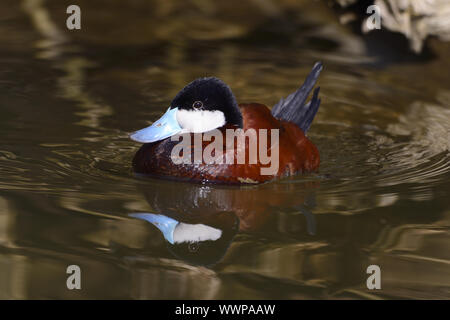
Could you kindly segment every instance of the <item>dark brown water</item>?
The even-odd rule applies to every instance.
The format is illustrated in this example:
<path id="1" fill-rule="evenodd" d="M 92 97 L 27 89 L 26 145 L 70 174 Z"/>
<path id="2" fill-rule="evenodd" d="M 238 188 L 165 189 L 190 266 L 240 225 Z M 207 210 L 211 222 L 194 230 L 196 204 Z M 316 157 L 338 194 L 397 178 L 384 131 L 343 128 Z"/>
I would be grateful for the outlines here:
<path id="1" fill-rule="evenodd" d="M 167 1 L 79 1 L 83 16 L 81 31 L 68 31 L 65 27 L 65 1 L 1 0 L 0 13 L 0 298 L 236 298 L 450 298 L 450 153 L 450 45 L 431 41 L 425 54 L 417 58 L 400 49 L 402 38 L 372 35 L 365 39 L 340 26 L 332 12 L 321 2 L 300 1 L 298 5 L 256 6 L 256 2 L 228 1 L 229 5 L 171 4 Z M 139 145 L 128 139 L 128 133 L 146 125 L 162 114 L 177 91 L 194 78 L 207 75 L 219 76 L 229 84 L 240 102 L 257 101 L 270 106 L 297 88 L 313 65 L 319 59 L 326 65 L 320 80 L 322 104 L 309 135 L 320 150 L 322 162 L 319 173 L 246 188 L 197 185 L 137 178 L 131 172 L 131 160 Z M 222 227 L 222 240 L 185 248 L 168 244 L 157 227 L 128 215 L 139 212 L 160 213 L 179 220 Z M 66 289 L 67 265 L 78 264 L 82 271 L 82 290 Z M 366 268 L 373 263 L 381 267 L 382 290 L 366 289 Z"/>

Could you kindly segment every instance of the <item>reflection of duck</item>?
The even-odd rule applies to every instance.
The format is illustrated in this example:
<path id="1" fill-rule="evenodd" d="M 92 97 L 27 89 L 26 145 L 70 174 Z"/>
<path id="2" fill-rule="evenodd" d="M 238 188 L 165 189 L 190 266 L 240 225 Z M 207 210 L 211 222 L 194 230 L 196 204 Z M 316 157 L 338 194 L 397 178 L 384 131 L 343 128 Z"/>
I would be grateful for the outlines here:
<path id="1" fill-rule="evenodd" d="M 224 256 L 235 235 L 238 231 L 253 232 L 265 232 L 265 228 L 270 228 L 276 225 L 276 215 L 273 214 L 274 208 L 292 210 L 303 213 L 306 217 L 305 230 L 313 234 L 315 230 L 314 218 L 303 204 L 310 200 L 310 194 L 302 194 L 298 188 L 295 196 L 292 196 L 292 184 L 268 184 L 260 186 L 242 188 L 222 187 L 217 186 L 211 187 L 203 185 L 184 183 L 175 184 L 168 182 L 159 184 L 157 188 L 146 188 L 142 190 L 154 213 L 135 213 L 130 216 L 150 222 L 160 230 L 166 241 L 168 248 L 176 257 L 194 264 L 209 265 L 216 263 Z"/>
<path id="2" fill-rule="evenodd" d="M 217 78 L 200 78 L 190 83 L 177 94 L 167 112 L 158 120 L 148 127 L 132 134 L 131 139 L 145 144 L 138 150 L 133 160 L 133 168 L 137 173 L 196 182 L 209 182 L 235 184 L 265 182 L 275 178 L 313 171 L 319 168 L 319 151 L 305 135 L 311 124 L 320 104 L 318 96 L 319 88 L 315 90 L 311 101 L 306 104 L 306 99 L 314 86 L 323 66 L 317 63 L 301 88 L 274 106 L 271 112 L 266 106 L 254 103 L 238 105 L 233 94 L 228 86 Z M 183 163 L 178 164 L 173 159 L 172 153 L 178 142 L 168 138 L 180 134 L 188 134 L 189 138 L 194 134 L 210 133 L 217 128 L 223 138 L 229 129 L 244 129 L 238 134 L 243 134 L 251 129 L 256 130 L 257 150 L 249 148 L 250 141 L 246 140 L 244 151 L 244 158 L 248 153 L 248 159 L 237 164 L 233 159 L 239 159 L 242 150 L 235 143 L 227 146 L 225 142 L 229 137 L 218 143 L 215 135 L 212 143 L 201 142 L 201 156 L 209 149 L 216 160 L 212 163 L 201 157 L 200 162 L 189 160 L 196 158 L 194 143 L 189 143 L 190 154 L 183 153 Z M 261 152 L 272 158 L 276 157 L 277 166 L 269 172 L 261 169 L 267 169 L 267 161 L 261 159 Z M 259 150 L 264 140 L 270 147 L 263 151 Z M 279 134 L 277 144 L 273 135 L 275 131 Z M 261 141 L 261 133 L 270 135 Z M 215 148 L 211 147 L 216 141 Z M 254 152 L 260 155 L 255 157 Z M 229 161 L 230 156 L 233 160 Z"/>

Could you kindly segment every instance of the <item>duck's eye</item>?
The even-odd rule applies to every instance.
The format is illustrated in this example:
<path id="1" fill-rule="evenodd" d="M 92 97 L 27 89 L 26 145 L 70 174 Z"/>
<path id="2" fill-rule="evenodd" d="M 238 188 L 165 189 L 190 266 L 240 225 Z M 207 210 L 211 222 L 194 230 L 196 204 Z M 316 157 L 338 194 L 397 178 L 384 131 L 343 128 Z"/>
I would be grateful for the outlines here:
<path id="1" fill-rule="evenodd" d="M 200 246 L 200 244 L 196 242 L 193 242 L 188 244 L 188 248 L 189 252 L 193 253 L 197 252 Z"/>
<path id="2" fill-rule="evenodd" d="M 200 101 L 195 101 L 192 106 L 193 106 L 194 109 L 199 109 L 203 107 L 203 103 Z"/>

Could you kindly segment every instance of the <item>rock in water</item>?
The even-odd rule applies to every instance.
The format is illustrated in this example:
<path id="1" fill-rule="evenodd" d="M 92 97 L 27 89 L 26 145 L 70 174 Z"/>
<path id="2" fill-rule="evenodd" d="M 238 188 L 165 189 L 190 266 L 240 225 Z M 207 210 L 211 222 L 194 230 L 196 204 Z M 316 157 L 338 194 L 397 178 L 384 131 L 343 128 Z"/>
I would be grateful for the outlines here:
<path id="1" fill-rule="evenodd" d="M 450 41 L 450 0 L 375 0 L 374 4 L 378 6 L 380 10 L 382 27 L 395 32 L 403 33 L 410 41 L 411 49 L 418 53 L 422 50 L 423 44 L 426 38 L 431 35 L 436 36 L 443 41 Z M 336 0 L 340 5 L 345 6 L 356 3 L 358 0 Z M 366 21 L 362 24 L 363 31 L 368 32 Z"/>

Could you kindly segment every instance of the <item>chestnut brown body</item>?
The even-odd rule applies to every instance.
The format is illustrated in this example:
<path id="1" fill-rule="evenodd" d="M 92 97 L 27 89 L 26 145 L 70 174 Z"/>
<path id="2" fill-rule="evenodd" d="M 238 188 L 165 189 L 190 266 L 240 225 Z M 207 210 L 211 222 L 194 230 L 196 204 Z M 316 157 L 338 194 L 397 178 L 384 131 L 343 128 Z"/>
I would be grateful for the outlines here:
<path id="1" fill-rule="evenodd" d="M 232 150 L 226 149 L 224 137 L 223 156 L 225 157 L 226 153 L 233 152 L 235 161 L 233 164 L 227 164 L 224 157 L 223 164 L 211 163 L 192 163 L 174 164 L 171 158 L 171 154 L 174 147 L 180 141 L 173 141 L 169 138 L 153 143 L 144 144 L 136 153 L 133 160 L 133 168 L 136 173 L 171 179 L 199 182 L 205 182 L 229 184 L 250 184 L 266 182 L 276 178 L 314 171 L 318 169 L 320 161 L 318 149 L 305 135 L 301 129 L 294 123 L 276 119 L 272 115 L 268 107 L 261 104 L 251 103 L 253 104 L 239 104 L 243 119 L 243 130 L 255 129 L 257 133 L 259 129 L 268 129 L 268 144 L 270 148 L 270 129 L 279 129 L 279 156 L 278 169 L 272 174 L 267 175 L 261 173 L 261 168 L 267 167 L 271 164 L 262 164 L 258 156 L 257 163 L 249 163 L 248 150 L 249 142 L 246 138 L 246 160 L 244 164 L 236 164 L 237 150 L 236 145 Z M 233 126 L 225 126 L 220 128 L 225 138 L 225 131 Z M 192 137 L 192 155 L 190 159 L 194 159 L 194 140 Z M 213 142 L 203 141 L 202 148 L 204 148 Z M 260 146 L 258 140 L 258 151 Z"/>

